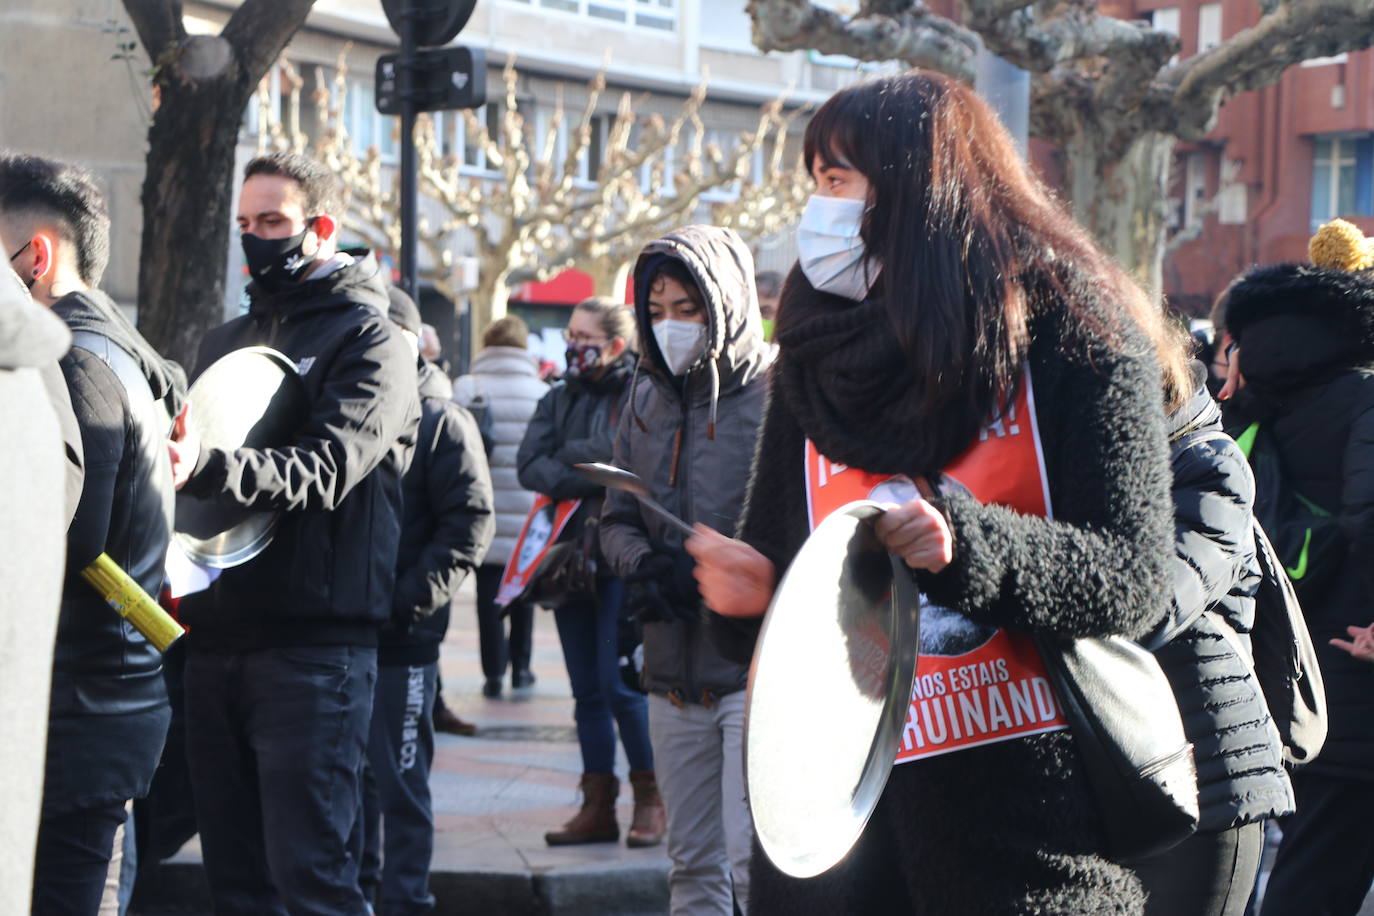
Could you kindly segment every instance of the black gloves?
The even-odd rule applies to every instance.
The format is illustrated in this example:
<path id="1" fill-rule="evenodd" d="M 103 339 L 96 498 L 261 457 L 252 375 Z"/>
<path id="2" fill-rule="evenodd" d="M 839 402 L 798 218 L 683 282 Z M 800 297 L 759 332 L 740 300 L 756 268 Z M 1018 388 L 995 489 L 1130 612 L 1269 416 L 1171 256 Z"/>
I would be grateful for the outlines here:
<path id="1" fill-rule="evenodd" d="M 683 548 L 670 546 L 660 541 L 650 541 L 651 552 L 643 557 L 634 572 L 626 577 L 627 592 L 626 611 L 643 622 L 700 619 L 700 597 L 693 573 L 695 561 Z"/>

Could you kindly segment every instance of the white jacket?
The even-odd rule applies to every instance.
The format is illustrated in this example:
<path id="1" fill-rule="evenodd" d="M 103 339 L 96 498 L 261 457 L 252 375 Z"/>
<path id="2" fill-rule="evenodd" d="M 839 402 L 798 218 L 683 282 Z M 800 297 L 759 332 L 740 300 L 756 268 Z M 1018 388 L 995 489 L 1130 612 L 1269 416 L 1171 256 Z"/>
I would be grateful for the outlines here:
<path id="1" fill-rule="evenodd" d="M 496 534 L 485 560 L 487 564 L 504 564 L 509 558 L 516 538 L 533 502 L 534 495 L 520 486 L 517 476 L 517 453 L 537 404 L 548 390 L 548 386 L 538 379 L 536 359 L 527 351 L 512 347 L 497 346 L 484 348 L 473 360 L 470 373 L 457 379 L 454 386 L 454 399 L 467 408 L 486 408 L 492 421 L 493 451 L 488 457 L 495 499 Z"/>

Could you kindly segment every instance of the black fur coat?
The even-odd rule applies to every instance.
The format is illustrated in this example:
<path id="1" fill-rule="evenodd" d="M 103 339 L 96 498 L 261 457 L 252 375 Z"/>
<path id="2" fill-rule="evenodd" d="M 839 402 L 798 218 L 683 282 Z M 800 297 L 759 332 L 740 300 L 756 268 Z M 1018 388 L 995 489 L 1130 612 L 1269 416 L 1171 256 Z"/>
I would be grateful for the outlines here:
<path id="1" fill-rule="evenodd" d="M 1159 368 L 1142 341 L 1128 341 L 1125 354 L 1089 340 L 1070 345 L 1055 315 L 1034 320 L 1028 357 L 1055 520 L 1028 516 L 959 496 L 941 499 L 955 538 L 955 561 L 940 574 L 916 574 L 920 586 L 932 600 L 987 624 L 1067 636 L 1114 634 L 1141 636 L 1162 619 L 1167 607 L 1166 563 L 1172 552 L 1172 511 Z M 1144 897 L 1132 873 L 1102 857 L 1101 826 L 1068 731 L 996 743 L 897 767 L 857 851 L 831 872 L 804 882 L 782 877 L 756 848 L 750 913 L 1103 914 L 1140 912 Z M 740 536 L 784 570 L 809 532 L 802 455 L 808 437 L 832 460 L 848 461 L 843 434 L 823 419 L 847 411 L 840 388 L 823 379 L 797 385 L 808 369 L 796 362 L 816 324 L 843 336 L 850 370 L 902 385 L 902 366 L 890 362 L 890 328 L 872 303 L 840 305 L 806 287 L 785 298 L 783 309 L 796 309 L 786 323 Z M 921 473 L 903 464 L 901 439 L 920 431 L 869 424 L 863 449 L 874 473 Z M 811 400 L 817 387 L 834 400 L 821 412 Z"/>

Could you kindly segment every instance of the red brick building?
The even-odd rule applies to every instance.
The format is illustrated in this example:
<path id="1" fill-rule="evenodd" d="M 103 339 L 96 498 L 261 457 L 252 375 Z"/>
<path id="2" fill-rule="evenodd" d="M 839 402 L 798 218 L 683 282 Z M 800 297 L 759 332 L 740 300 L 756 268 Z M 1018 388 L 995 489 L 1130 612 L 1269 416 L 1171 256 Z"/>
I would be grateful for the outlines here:
<path id="1" fill-rule="evenodd" d="M 1306 259 L 1306 242 L 1317 225 L 1337 215 L 1353 221 L 1368 233 L 1374 233 L 1374 51 L 1361 51 L 1294 66 L 1274 86 L 1236 96 L 1222 108 L 1215 128 L 1204 142 L 1179 145 L 1170 186 L 1173 231 L 1186 239 L 1165 256 L 1164 289 L 1176 307 L 1202 315 L 1232 276 L 1252 264 Z M 1125 0 L 1123 13 L 1179 34 L 1185 59 L 1253 25 L 1260 17 L 1260 5 L 1250 0 Z"/>

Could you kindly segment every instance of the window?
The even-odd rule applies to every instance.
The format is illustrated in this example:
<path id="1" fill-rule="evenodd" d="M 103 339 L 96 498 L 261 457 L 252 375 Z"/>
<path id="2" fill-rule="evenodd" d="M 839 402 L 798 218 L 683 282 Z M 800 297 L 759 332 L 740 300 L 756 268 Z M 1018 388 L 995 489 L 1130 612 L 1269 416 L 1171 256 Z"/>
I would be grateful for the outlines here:
<path id="1" fill-rule="evenodd" d="M 1165 7 L 1146 12 L 1144 18 L 1154 29 L 1177 36 L 1180 32 L 1180 16 L 1178 7 Z"/>
<path id="2" fill-rule="evenodd" d="M 273 124 L 280 123 L 283 104 L 280 67 L 273 67 L 265 77 L 269 99 L 267 109 L 268 125 L 261 124 L 261 101 L 259 93 L 255 91 L 248 101 L 240 127 L 240 136 L 245 137 L 255 137 L 263 130 Z"/>
<path id="3" fill-rule="evenodd" d="M 752 37 L 752 23 L 743 3 L 738 0 L 700 0 L 699 43 L 704 46 L 724 50 L 757 53 Z"/>
<path id="4" fill-rule="evenodd" d="M 486 152 L 476 137 L 470 138 L 464 111 L 433 112 L 436 142 L 442 156 L 456 158 L 463 172 L 489 174 L 493 171 L 487 163 Z M 475 109 L 473 113 L 480 122 L 484 123 L 491 138 L 499 144 L 501 133 L 501 111 L 499 107 L 488 104 Z"/>
<path id="5" fill-rule="evenodd" d="M 1311 215 L 1312 229 L 1337 216 L 1374 216 L 1374 135 L 1318 137 L 1314 144 L 1313 181 Z"/>
<path id="6" fill-rule="evenodd" d="M 399 118 L 381 115 L 376 109 L 374 87 L 370 82 L 348 79 L 345 102 L 342 113 L 343 125 L 349 137 L 353 153 L 360 158 L 365 158 L 370 147 L 376 146 L 383 162 L 394 163 L 399 160 Z"/>
<path id="7" fill-rule="evenodd" d="M 1347 53 L 1343 53 L 1333 56 L 1313 58 L 1302 62 L 1301 67 L 1315 67 L 1346 63 L 1348 59 Z"/>
<path id="8" fill-rule="evenodd" d="M 676 29 L 676 0 L 512 0 L 512 2 L 536 2 L 541 8 L 590 18 L 602 21 L 670 32 Z"/>
<path id="9" fill-rule="evenodd" d="M 1218 3 L 1208 3 L 1200 6 L 1198 14 L 1198 52 L 1202 53 L 1222 43 L 1222 5 Z"/>

